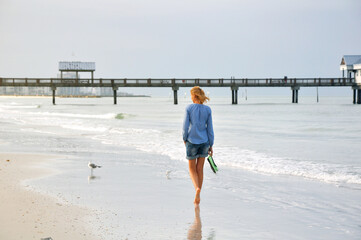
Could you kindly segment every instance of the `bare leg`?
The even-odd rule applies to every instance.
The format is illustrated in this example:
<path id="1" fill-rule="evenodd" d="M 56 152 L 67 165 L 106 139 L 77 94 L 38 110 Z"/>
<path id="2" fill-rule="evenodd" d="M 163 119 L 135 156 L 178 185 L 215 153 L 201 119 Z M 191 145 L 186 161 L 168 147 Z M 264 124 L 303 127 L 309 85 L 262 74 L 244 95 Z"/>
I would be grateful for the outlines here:
<path id="1" fill-rule="evenodd" d="M 198 188 L 196 188 L 195 204 L 196 202 L 197 206 L 200 202 L 200 195 L 203 183 L 203 170 L 205 159 L 206 158 L 198 158 L 197 160 L 196 167 L 198 178 Z"/>
<path id="2" fill-rule="evenodd" d="M 191 159 L 193 160 L 189 160 L 189 170 L 192 181 L 196 191 L 197 189 L 199 184 L 198 181 L 199 181 L 198 179 L 198 175 L 196 165 L 196 161 L 197 163 L 196 159 Z"/>
<path id="3" fill-rule="evenodd" d="M 195 159 L 193 160 L 189 160 L 189 170 L 190 174 L 195 190 L 196 190 L 196 194 L 194 202 L 197 206 L 200 202 L 200 192 L 201 190 L 199 184 L 199 177 L 197 171 L 197 160 Z"/>
<path id="4" fill-rule="evenodd" d="M 201 189 L 202 189 L 203 181 L 203 167 L 204 169 L 205 158 L 199 158 L 198 157 L 196 166 L 198 177 L 198 183 L 199 185 L 197 186 Z"/>
<path id="5" fill-rule="evenodd" d="M 196 193 L 194 202 L 195 204 L 199 204 L 200 202 L 200 195 L 203 182 L 203 170 L 205 159 L 206 158 L 197 158 L 199 159 L 189 160 L 189 168 L 190 174 Z"/>

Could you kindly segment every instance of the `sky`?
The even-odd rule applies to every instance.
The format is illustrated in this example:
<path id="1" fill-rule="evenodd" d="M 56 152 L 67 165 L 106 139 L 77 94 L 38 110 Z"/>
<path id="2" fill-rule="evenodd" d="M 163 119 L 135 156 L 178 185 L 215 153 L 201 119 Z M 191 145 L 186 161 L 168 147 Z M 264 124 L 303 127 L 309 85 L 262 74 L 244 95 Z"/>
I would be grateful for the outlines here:
<path id="1" fill-rule="evenodd" d="M 96 61 L 95 78 L 228 78 L 232 76 L 239 78 L 314 77 L 341 77 L 339 66 L 343 55 L 354 54 L 361 54 L 361 0 L 355 0 L 119 0 L 0 0 L 0 77 L 56 77 L 58 73 L 58 61 Z M 333 93 L 351 94 L 351 89 L 336 89 L 321 90 Z M 134 89 L 130 91 L 141 93 L 156 92 L 163 93 L 168 90 Z M 277 93 L 286 91 L 272 89 Z M 268 89 L 256 90 L 264 93 Z M 83 73 L 84 78 L 90 76 Z"/>

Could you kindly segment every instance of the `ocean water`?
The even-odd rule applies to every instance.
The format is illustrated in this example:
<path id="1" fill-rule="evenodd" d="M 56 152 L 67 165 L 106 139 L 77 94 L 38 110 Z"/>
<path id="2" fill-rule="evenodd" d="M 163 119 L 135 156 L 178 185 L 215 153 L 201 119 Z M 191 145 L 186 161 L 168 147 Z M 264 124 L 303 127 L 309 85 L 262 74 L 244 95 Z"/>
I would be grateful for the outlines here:
<path id="1" fill-rule="evenodd" d="M 212 174 L 206 164 L 204 197 L 208 200 L 202 206 L 201 214 L 203 226 L 202 230 L 204 239 L 238 239 L 242 238 L 269 239 L 361 239 L 361 126 L 360 122 L 361 106 L 352 104 L 352 98 L 322 98 L 320 103 L 316 103 L 314 98 L 303 97 L 298 104 L 291 104 L 289 98 L 280 97 L 240 99 L 238 105 L 231 105 L 229 98 L 215 98 L 207 104 L 212 108 L 215 134 L 214 156 L 220 171 L 217 175 Z M 187 167 L 181 129 L 185 107 L 192 102 L 187 98 L 179 98 L 179 105 L 173 105 L 173 98 L 118 98 L 118 105 L 112 105 L 112 98 L 82 99 L 57 99 L 57 105 L 53 106 L 50 98 L 2 98 L 0 100 L 0 149 L 4 152 L 23 152 L 57 154 L 62 156 L 54 167 L 62 172 L 54 176 L 29 182 L 32 188 L 60 198 L 64 201 L 88 206 L 99 212 L 99 219 L 97 231 L 102 239 L 187 239 L 187 232 L 193 220 L 192 212 L 175 209 L 168 203 L 159 204 L 159 198 L 151 198 L 155 191 L 164 201 L 171 193 L 174 201 L 189 197 L 191 202 L 193 194 Z M 86 166 L 89 160 L 104 166 L 91 176 Z M 176 203 L 181 208 L 188 209 L 187 203 Z M 141 197 L 140 190 L 148 197 L 146 203 Z M 154 230 L 154 222 L 163 227 Z M 204 212 L 203 208 L 214 210 Z M 133 218 L 139 215 L 144 218 Z"/>

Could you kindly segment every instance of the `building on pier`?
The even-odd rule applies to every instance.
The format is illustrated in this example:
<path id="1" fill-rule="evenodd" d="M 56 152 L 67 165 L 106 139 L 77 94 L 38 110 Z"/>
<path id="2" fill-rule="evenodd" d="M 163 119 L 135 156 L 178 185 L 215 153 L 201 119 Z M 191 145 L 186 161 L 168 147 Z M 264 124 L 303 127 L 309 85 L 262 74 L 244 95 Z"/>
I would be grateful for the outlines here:
<path id="1" fill-rule="evenodd" d="M 340 69 L 342 72 L 343 77 L 354 78 L 358 84 L 361 84 L 361 78 L 360 80 L 361 74 L 361 55 L 344 55 L 342 58 L 340 66 Z M 345 77 L 345 73 L 347 74 Z M 358 79 L 359 81 L 356 80 Z"/>
<path id="2" fill-rule="evenodd" d="M 90 62 L 70 61 L 60 61 L 59 64 L 60 77 L 63 78 L 63 74 L 66 73 L 75 73 L 75 78 L 78 79 L 79 77 L 79 72 L 90 72 L 91 74 L 91 79 L 95 78 L 94 77 L 95 66 L 95 62 Z"/>
<path id="3" fill-rule="evenodd" d="M 352 76 L 355 80 L 356 85 L 352 86 L 353 92 L 353 103 L 361 104 L 361 55 L 344 55 L 341 62 L 340 67 L 340 69 L 343 73 L 343 77 L 345 73 L 346 70 L 347 72 L 347 77 L 352 78 Z"/>

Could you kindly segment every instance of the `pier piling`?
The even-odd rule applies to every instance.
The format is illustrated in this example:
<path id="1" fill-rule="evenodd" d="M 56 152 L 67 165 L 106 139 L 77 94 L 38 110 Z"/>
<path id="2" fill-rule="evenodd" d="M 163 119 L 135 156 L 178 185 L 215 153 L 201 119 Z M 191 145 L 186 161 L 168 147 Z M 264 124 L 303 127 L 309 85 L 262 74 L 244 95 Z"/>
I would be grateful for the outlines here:
<path id="1" fill-rule="evenodd" d="M 53 99 L 53 105 L 55 105 L 55 95 L 56 87 L 52 87 L 51 90 L 52 88 L 52 99 L 53 97 L 52 101 Z"/>
<path id="2" fill-rule="evenodd" d="M 232 95 L 232 104 L 238 104 L 238 90 L 239 88 L 235 86 L 233 86 L 231 87 Z"/>
<path id="3" fill-rule="evenodd" d="M 235 95 L 233 90 L 231 90 L 232 94 L 232 104 L 235 104 L 234 101 L 235 96 L 233 95 Z"/>
<path id="4" fill-rule="evenodd" d="M 238 104 L 238 87 L 235 91 L 234 89 L 235 93 L 235 104 Z"/>
<path id="5" fill-rule="evenodd" d="M 352 87 L 353 93 L 353 104 L 361 104 L 361 87 L 360 85 L 356 85 Z"/>
<path id="6" fill-rule="evenodd" d="M 117 92 L 118 88 L 117 87 L 113 87 L 113 91 L 114 105 L 118 104 L 117 103 Z"/>
<path id="7" fill-rule="evenodd" d="M 177 105 L 178 103 L 178 96 L 177 92 L 179 89 L 179 87 L 177 86 L 173 86 L 172 88 L 174 96 L 174 104 Z"/>
<path id="8" fill-rule="evenodd" d="M 353 89 L 353 104 L 356 104 L 357 90 L 358 89 Z"/>
<path id="9" fill-rule="evenodd" d="M 299 86 L 293 86 L 292 88 L 291 86 L 292 94 L 292 103 L 298 103 L 298 92 L 300 88 Z"/>

